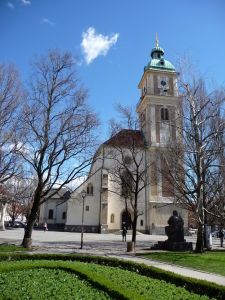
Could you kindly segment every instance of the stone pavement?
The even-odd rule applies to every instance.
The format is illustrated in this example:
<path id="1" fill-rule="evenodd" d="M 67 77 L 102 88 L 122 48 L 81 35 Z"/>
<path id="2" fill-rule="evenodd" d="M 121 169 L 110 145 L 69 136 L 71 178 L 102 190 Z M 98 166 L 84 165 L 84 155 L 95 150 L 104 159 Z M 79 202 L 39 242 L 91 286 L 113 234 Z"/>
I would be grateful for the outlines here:
<path id="1" fill-rule="evenodd" d="M 145 264 L 149 266 L 152 266 L 168 271 L 184 276 L 199 279 L 204 280 L 225 286 L 225 277 L 223 276 L 218 275 L 201 271 L 197 271 L 192 269 L 178 266 L 170 264 L 160 262 L 134 256 L 122 255 L 110 255 L 110 257 L 113 257 L 121 259 L 128 260 L 139 263 L 141 263 Z"/>
<path id="2" fill-rule="evenodd" d="M 225 277 L 218 275 L 205 272 L 202 272 L 191 269 L 168 264 L 138 257 L 133 254 L 128 254 L 126 251 L 126 243 L 122 241 L 122 237 L 117 234 L 98 234 L 84 233 L 84 248 L 80 250 L 80 233 L 48 231 L 44 233 L 44 231 L 34 230 L 32 235 L 33 245 L 37 247 L 35 252 L 42 253 L 80 253 L 92 255 L 98 255 L 134 261 L 140 263 L 142 263 L 185 276 L 205 280 L 225 286 Z M 158 241 L 166 240 L 167 236 L 157 235 L 138 234 L 137 237 L 136 250 L 137 252 L 144 251 L 148 251 L 152 245 Z M 0 231 L 0 244 L 7 243 L 21 244 L 23 238 L 24 230 L 22 229 L 11 229 L 13 230 Z M 219 245 L 219 239 L 213 239 L 213 249 L 221 249 Z M 196 236 L 191 237 L 185 237 L 186 240 L 195 244 Z M 131 241 L 131 236 L 127 235 L 127 241 Z"/>

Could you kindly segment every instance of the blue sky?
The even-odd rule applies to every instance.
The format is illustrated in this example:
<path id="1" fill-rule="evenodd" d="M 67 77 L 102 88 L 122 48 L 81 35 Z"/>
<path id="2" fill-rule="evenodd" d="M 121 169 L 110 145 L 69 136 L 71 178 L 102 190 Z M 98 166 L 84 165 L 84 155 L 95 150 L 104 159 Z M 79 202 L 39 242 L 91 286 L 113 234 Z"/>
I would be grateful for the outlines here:
<path id="1" fill-rule="evenodd" d="M 188 54 L 199 71 L 205 75 L 208 80 L 213 80 L 215 86 L 225 85 L 225 0 L 219 0 L 194 0 L 185 1 L 179 0 L 162 1 L 142 0 L 103 0 L 0 0 L 0 62 L 12 62 L 18 67 L 22 74 L 22 78 L 26 80 L 30 71 L 30 63 L 35 55 L 45 54 L 48 49 L 57 48 L 71 51 L 79 62 L 78 71 L 79 76 L 89 91 L 89 103 L 99 114 L 102 124 L 102 135 L 106 133 L 107 123 L 110 118 L 115 117 L 114 104 L 119 103 L 126 105 L 136 105 L 139 99 L 139 92 L 137 87 L 143 73 L 143 69 L 150 59 L 150 52 L 155 43 L 155 33 L 158 32 L 159 38 L 159 45 L 164 48 L 166 58 L 176 65 L 178 58 Z"/>

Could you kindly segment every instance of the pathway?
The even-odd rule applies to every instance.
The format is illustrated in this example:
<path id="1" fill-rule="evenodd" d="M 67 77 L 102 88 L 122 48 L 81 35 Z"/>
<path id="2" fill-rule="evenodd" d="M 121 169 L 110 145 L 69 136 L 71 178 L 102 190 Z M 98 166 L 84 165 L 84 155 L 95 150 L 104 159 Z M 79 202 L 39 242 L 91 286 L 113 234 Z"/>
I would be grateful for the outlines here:
<path id="1" fill-rule="evenodd" d="M 225 277 L 223 276 L 196 270 L 184 267 L 182 267 L 175 265 L 164 263 L 158 261 L 150 260 L 146 258 L 141 258 L 136 256 L 130 255 L 111 255 L 107 257 L 112 257 L 120 259 L 132 261 L 134 262 L 146 264 L 146 265 L 155 267 L 168 271 L 184 276 L 194 278 L 211 282 L 221 285 L 225 286 Z"/>
<path id="2" fill-rule="evenodd" d="M 33 241 L 33 245 L 38 247 L 36 252 L 47 253 L 80 253 L 92 255 L 96 255 L 110 257 L 115 257 L 119 259 L 129 260 L 155 267 L 178 274 L 189 277 L 205 280 L 225 286 L 225 277 L 218 275 L 169 264 L 151 260 L 145 258 L 137 257 L 133 254 L 128 254 L 126 251 L 126 243 L 121 241 L 121 236 L 114 234 L 98 234 L 84 233 L 84 249 L 80 250 L 80 233 L 47 231 L 49 232 L 38 231 L 34 231 L 32 237 Z M 167 239 L 163 235 L 158 236 L 154 235 L 141 234 L 137 236 L 137 242 L 136 247 L 137 251 L 144 249 L 150 249 L 151 246 L 158 241 Z M 24 233 L 23 229 L 19 229 L 13 230 L 0 231 L 0 243 L 10 243 L 21 244 Z M 213 243 L 214 249 L 221 249 L 219 246 L 219 239 L 213 239 Z M 184 237 L 189 241 L 195 242 L 196 237 Z M 128 241 L 132 238 L 128 235 L 127 239 Z"/>

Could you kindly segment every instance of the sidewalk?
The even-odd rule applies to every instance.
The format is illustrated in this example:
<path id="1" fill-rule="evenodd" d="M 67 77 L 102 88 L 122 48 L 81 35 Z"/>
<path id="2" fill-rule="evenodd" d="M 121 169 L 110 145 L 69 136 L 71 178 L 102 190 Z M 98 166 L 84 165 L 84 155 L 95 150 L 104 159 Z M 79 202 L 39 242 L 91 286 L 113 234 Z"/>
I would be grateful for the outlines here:
<path id="1" fill-rule="evenodd" d="M 126 251 L 126 243 L 121 242 L 121 235 L 109 234 L 106 235 L 92 234 L 85 233 L 84 238 L 84 248 L 80 251 L 80 233 L 64 232 L 53 232 L 34 231 L 32 236 L 33 242 L 33 246 L 37 247 L 36 253 L 80 253 L 90 255 L 95 255 L 109 257 L 114 257 L 119 259 L 130 260 L 138 263 L 142 263 L 181 275 L 204 280 L 225 286 L 225 276 L 222 276 L 205 272 L 195 270 L 166 263 L 150 260 L 145 258 L 137 257 L 133 254 L 128 254 Z M 144 249 L 150 249 L 150 247 L 158 241 L 167 239 L 165 236 L 157 236 L 141 234 L 137 236 L 137 243 L 136 247 L 138 253 Z M 8 230 L 0 232 L 0 243 L 14 243 L 20 246 L 24 233 L 23 229 L 19 230 Z M 220 250 L 219 239 L 213 239 L 214 249 Z M 195 237 L 186 237 L 187 241 L 191 241 L 195 244 Z"/>
<path id="2" fill-rule="evenodd" d="M 138 263 L 142 263 L 146 265 L 155 267 L 163 270 L 172 272 L 176 274 L 197 279 L 204 280 L 221 285 L 225 286 L 225 276 L 217 275 L 218 274 L 209 273 L 175 265 L 139 257 L 136 256 L 132 253 L 129 254 L 124 251 L 99 251 L 96 249 L 88 249 L 84 247 L 82 250 L 78 248 L 73 250 L 69 252 L 62 249 L 58 249 L 42 248 L 40 248 L 32 253 L 66 253 L 81 254 L 97 256 L 101 256 L 105 257 L 121 259 L 122 260 L 126 260 Z"/>
<path id="3" fill-rule="evenodd" d="M 225 286 L 225 277 L 223 276 L 205 272 L 201 271 L 199 271 L 184 267 L 182 267 L 175 265 L 164 263 L 157 261 L 151 260 L 144 258 L 137 257 L 132 255 L 110 255 L 107 257 L 111 257 L 126 260 L 132 261 L 134 262 L 146 264 L 146 265 L 155 267 L 178 274 L 183 276 L 204 280 Z"/>

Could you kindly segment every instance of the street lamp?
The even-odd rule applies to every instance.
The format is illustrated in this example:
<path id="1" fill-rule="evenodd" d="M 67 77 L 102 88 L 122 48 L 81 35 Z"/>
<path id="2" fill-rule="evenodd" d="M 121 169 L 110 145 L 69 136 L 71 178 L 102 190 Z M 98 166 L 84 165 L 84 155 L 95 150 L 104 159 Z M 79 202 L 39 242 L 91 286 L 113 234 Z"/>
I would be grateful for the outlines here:
<path id="1" fill-rule="evenodd" d="M 86 191 L 84 190 L 81 191 L 81 196 L 83 201 L 82 205 L 83 203 L 82 208 L 82 220 L 81 235 L 81 245 L 80 249 L 84 248 L 83 247 L 83 238 L 84 226 L 83 222 L 84 224 L 84 204 L 86 195 Z"/>

